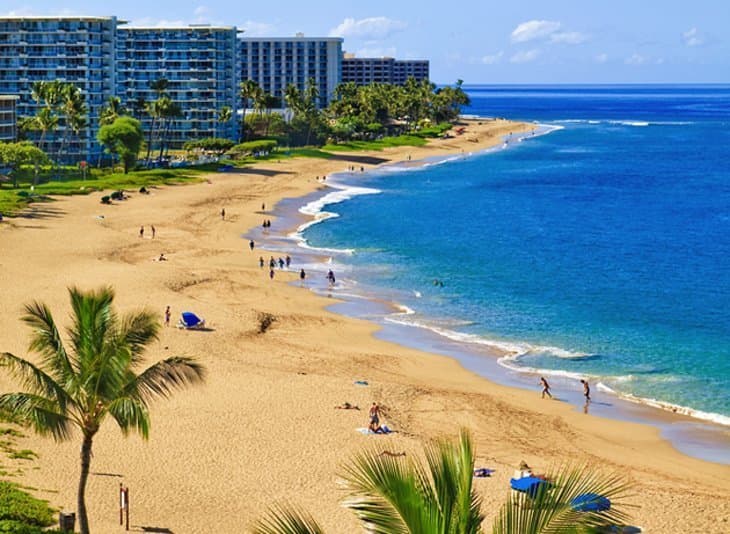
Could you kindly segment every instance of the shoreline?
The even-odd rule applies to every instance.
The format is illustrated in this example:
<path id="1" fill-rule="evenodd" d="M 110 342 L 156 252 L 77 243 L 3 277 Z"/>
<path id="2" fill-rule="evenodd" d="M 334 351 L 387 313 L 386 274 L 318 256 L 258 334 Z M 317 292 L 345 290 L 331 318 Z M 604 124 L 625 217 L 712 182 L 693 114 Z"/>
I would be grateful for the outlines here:
<path id="1" fill-rule="evenodd" d="M 111 206 L 99 205 L 99 195 L 60 198 L 55 203 L 36 205 L 0 230 L 0 288 L 7 313 L 0 315 L 0 350 L 25 356 L 30 331 L 19 321 L 22 305 L 36 298 L 48 304 L 60 324 L 66 326 L 69 307 L 65 286 L 92 288 L 111 283 L 117 290 L 116 307 L 122 312 L 148 307 L 161 315 L 168 304 L 175 314 L 190 310 L 205 318 L 211 331 L 199 332 L 163 328 L 159 341 L 149 347 L 147 362 L 176 354 L 196 357 L 209 368 L 207 383 L 151 406 L 152 430 L 148 443 L 135 436 L 126 437 L 108 420 L 96 438 L 87 495 L 91 526 L 101 532 L 115 532 L 118 527 L 117 493 L 120 481 L 132 489 L 132 523 L 135 527 L 189 533 L 242 532 L 272 504 L 286 500 L 311 512 L 327 532 L 358 531 L 359 523 L 339 505 L 343 495 L 336 482 L 343 463 L 364 448 L 377 446 L 419 457 L 424 441 L 454 435 L 464 426 L 473 432 L 477 465 L 497 469 L 491 478 L 474 481 L 489 524 L 508 494 L 512 470 L 523 460 L 541 470 L 569 461 L 624 473 L 635 488 L 633 522 L 653 532 L 690 531 L 723 532 L 730 512 L 730 468 L 681 455 L 651 426 L 581 415 L 564 403 L 536 400 L 536 394 L 491 382 L 460 365 L 455 359 L 405 347 L 376 338 L 377 324 L 327 311 L 333 300 L 296 287 L 297 257 L 290 272 L 277 271 L 274 281 L 258 266 L 258 257 L 269 251 L 250 250 L 240 236 L 271 218 L 276 232 L 286 223 L 266 208 L 283 199 L 323 192 L 315 177 L 340 170 L 356 158 L 385 163 L 485 147 L 516 127 L 514 123 L 486 122 L 483 126 L 470 122 L 467 130 L 480 139 L 478 145 L 464 138 L 432 141 L 425 147 L 401 147 L 380 152 L 345 154 L 338 160 L 301 159 L 264 162 L 236 173 L 212 174 L 208 183 L 160 187 Z M 17 446 L 36 452 L 38 460 L 21 462 L 22 472 L 16 479 L 61 509 L 75 511 L 79 439 L 58 444 L 25 431 Z M 383 406 L 389 425 L 400 432 L 387 436 L 364 436 L 355 430 L 364 425 L 367 411 L 333 410 L 345 400 L 364 408 L 375 400 Z M 263 311 L 278 318 L 267 334 L 256 334 L 256 316 Z M 157 238 L 138 238 L 139 225 L 156 225 Z M 18 385 L 0 372 L 0 390 L 15 391 Z M 164 251 L 168 262 L 154 261 Z M 367 386 L 353 384 L 365 378 Z M 671 513 L 681 505 L 682 515 Z"/>
<path id="2" fill-rule="evenodd" d="M 421 324 L 399 320 L 400 316 L 414 313 L 408 307 L 381 294 L 336 292 L 329 290 L 323 282 L 314 292 L 321 297 L 329 296 L 344 300 L 326 308 L 346 316 L 371 321 L 379 326 L 376 337 L 413 349 L 436 353 L 454 359 L 467 369 L 492 382 L 533 392 L 539 375 L 550 376 L 553 383 L 568 387 L 561 390 L 561 401 L 569 403 L 576 411 L 581 409 L 582 395 L 578 393 L 577 376 L 566 371 L 523 367 L 511 364 L 525 354 L 516 347 L 530 344 L 486 339 L 473 340 L 474 336 Z M 595 391 L 608 395 L 613 401 L 591 403 L 590 415 L 649 425 L 660 430 L 663 437 L 681 453 L 702 460 L 730 466 L 730 452 L 727 447 L 730 434 L 728 417 L 658 400 L 615 391 L 598 380 Z M 295 210 L 303 221 L 274 236 L 246 233 L 244 238 L 264 237 L 264 247 L 272 238 L 278 242 L 274 249 L 286 253 L 301 254 L 301 249 L 323 263 L 328 254 L 345 258 L 353 254 L 353 249 L 334 249 L 310 246 L 303 234 L 312 226 L 340 216 L 326 208 L 362 195 L 379 194 L 379 190 L 361 184 L 363 178 L 367 181 L 368 173 L 339 172 L 327 177 L 331 180 L 323 191 L 308 194 L 303 197 L 282 199 L 285 204 L 280 215 L 286 222 L 298 220 L 289 210 Z M 473 157 L 483 157 L 500 150 L 500 145 L 469 154 L 436 156 L 418 161 L 396 161 L 369 171 L 381 173 L 406 168 L 409 172 Z M 518 138 L 519 143 L 561 129 L 550 125 L 539 124 L 542 132 Z M 384 306 L 388 309 L 373 313 L 372 307 Z M 418 340 L 427 331 L 429 343 Z M 483 358 L 493 359 L 497 366 L 484 362 Z M 324 274 L 330 265 L 318 269 Z M 290 238 L 293 248 L 285 247 Z M 583 406 L 584 413 L 588 413 L 588 406 Z M 505 143 L 501 149 L 511 149 Z"/>

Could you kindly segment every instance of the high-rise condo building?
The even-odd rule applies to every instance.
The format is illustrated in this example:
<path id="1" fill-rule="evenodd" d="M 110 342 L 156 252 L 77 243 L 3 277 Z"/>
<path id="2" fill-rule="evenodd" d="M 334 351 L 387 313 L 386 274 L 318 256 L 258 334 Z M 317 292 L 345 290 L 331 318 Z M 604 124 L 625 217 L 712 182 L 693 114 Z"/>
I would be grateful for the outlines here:
<path id="1" fill-rule="evenodd" d="M 249 38 L 243 37 L 239 39 L 239 71 L 241 80 L 254 80 L 266 92 L 283 101 L 284 91 L 289 84 L 293 84 L 303 91 L 309 79 L 313 79 L 319 92 L 319 107 L 325 107 L 334 95 L 334 90 L 341 80 L 342 52 L 342 38 L 307 38 L 300 34 L 292 38 Z"/>
<path id="2" fill-rule="evenodd" d="M 131 27 L 118 29 L 117 62 L 117 80 L 116 93 L 127 107 L 143 122 L 145 129 L 151 128 L 151 117 L 143 111 L 144 105 L 157 99 L 160 94 L 151 87 L 152 82 L 162 79 L 168 80 L 164 91 L 180 109 L 180 115 L 172 118 L 166 137 L 170 142 L 170 146 L 178 148 L 187 140 L 209 137 L 234 138 L 236 121 L 219 122 L 219 113 L 223 107 L 235 108 L 238 89 L 238 76 L 236 59 L 237 29 L 232 26 L 191 25 L 177 28 L 153 28 Z"/>
<path id="3" fill-rule="evenodd" d="M 114 61 L 115 55 L 115 37 L 117 22 L 115 17 L 19 17 L 0 17 L 0 94 L 18 96 L 17 113 L 19 117 L 34 116 L 41 103 L 34 102 L 31 95 L 33 83 L 42 80 L 71 82 L 79 87 L 87 105 L 89 113 L 87 126 L 77 136 L 65 135 L 65 126 L 62 119 L 57 130 L 45 134 L 44 149 L 53 156 L 61 147 L 67 159 L 76 160 L 85 159 L 99 153 L 101 149 L 95 139 L 98 128 L 99 112 L 107 96 L 113 94 L 115 81 Z M 39 132 L 30 132 L 30 136 L 41 136 Z"/>
<path id="4" fill-rule="evenodd" d="M 429 80 L 429 60 L 398 60 L 389 57 L 373 58 L 362 58 L 356 57 L 352 54 L 345 54 L 342 61 L 342 83 L 353 82 L 358 85 L 368 85 L 372 83 L 386 83 L 400 85 L 404 85 L 408 78 L 413 78 L 417 81 Z"/>
<path id="5" fill-rule="evenodd" d="M 16 102 L 18 97 L 14 95 L 0 95 L 0 141 L 14 141 L 17 137 L 17 125 Z"/>

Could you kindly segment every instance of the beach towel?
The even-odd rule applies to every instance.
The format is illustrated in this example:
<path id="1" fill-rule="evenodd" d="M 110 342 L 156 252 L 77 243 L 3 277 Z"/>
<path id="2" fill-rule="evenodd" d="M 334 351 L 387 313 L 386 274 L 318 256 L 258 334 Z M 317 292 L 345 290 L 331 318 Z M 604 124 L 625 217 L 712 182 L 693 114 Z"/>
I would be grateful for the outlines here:
<path id="1" fill-rule="evenodd" d="M 374 432 L 368 428 L 363 427 L 359 428 L 356 429 L 356 431 L 364 435 L 375 435 L 388 434 L 394 432 L 388 427 L 384 425 L 382 427 L 381 425 L 382 432 Z"/>
<path id="2" fill-rule="evenodd" d="M 479 478 L 488 477 L 492 476 L 490 475 L 495 472 L 495 470 L 486 468 L 475 468 L 473 472 L 473 476 Z"/>

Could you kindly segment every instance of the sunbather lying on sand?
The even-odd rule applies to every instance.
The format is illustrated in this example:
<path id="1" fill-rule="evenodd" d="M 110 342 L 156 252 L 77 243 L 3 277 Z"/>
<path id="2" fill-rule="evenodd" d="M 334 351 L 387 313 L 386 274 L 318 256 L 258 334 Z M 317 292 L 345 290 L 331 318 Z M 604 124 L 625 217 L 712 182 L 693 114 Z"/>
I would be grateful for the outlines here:
<path id="1" fill-rule="evenodd" d="M 357 405 L 353 405 L 348 402 L 345 402 L 341 405 L 339 405 L 335 406 L 335 409 L 358 410 L 360 410 L 360 409 Z"/>

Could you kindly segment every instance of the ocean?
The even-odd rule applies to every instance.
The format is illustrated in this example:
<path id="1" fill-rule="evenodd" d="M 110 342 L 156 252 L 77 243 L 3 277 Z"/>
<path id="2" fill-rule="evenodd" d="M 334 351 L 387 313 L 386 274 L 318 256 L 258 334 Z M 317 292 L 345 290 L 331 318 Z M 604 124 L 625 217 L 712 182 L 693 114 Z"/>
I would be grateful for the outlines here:
<path id="1" fill-rule="evenodd" d="M 385 312 L 379 320 L 419 327 L 459 343 L 466 352 L 493 345 L 510 352 L 498 362 L 506 371 L 541 374 L 567 388 L 586 377 L 605 398 L 619 397 L 691 415 L 698 419 L 730 426 L 730 86 L 466 86 L 473 103 L 464 113 L 481 117 L 501 117 L 538 123 L 536 135 L 512 135 L 502 146 L 487 153 L 427 162 L 424 167 L 396 166 L 356 175 L 342 174 L 331 178 L 333 187 L 326 196 L 309 199 L 302 212 L 317 217 L 317 223 L 300 228 L 301 245 L 325 255 L 338 277 L 337 292 L 357 298 L 370 294 L 395 305 L 396 313 Z"/>

